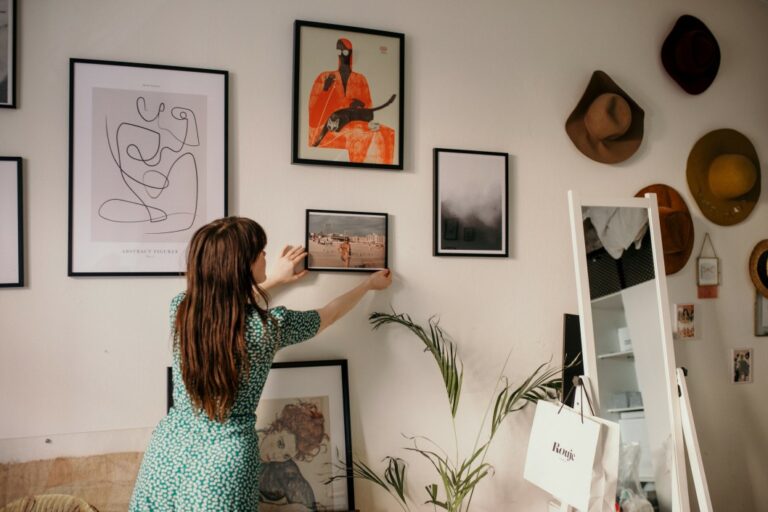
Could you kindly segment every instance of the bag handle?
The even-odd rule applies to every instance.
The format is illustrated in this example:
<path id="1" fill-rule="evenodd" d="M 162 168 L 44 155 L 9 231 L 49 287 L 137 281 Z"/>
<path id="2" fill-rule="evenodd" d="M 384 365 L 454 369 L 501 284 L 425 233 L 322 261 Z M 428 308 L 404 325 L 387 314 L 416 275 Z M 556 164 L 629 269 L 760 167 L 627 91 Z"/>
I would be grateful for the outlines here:
<path id="1" fill-rule="evenodd" d="M 565 404 L 565 403 L 573 392 L 576 387 L 578 387 L 581 395 L 580 406 L 580 411 L 581 423 L 584 424 L 584 407 L 583 409 L 584 398 L 586 398 L 587 403 L 591 412 L 594 417 L 595 413 L 593 408 L 589 397 L 589 393 L 585 391 L 585 387 L 581 376 L 578 376 L 576 386 L 572 387 L 568 393 L 564 398 L 558 411 L 559 415 Z"/>

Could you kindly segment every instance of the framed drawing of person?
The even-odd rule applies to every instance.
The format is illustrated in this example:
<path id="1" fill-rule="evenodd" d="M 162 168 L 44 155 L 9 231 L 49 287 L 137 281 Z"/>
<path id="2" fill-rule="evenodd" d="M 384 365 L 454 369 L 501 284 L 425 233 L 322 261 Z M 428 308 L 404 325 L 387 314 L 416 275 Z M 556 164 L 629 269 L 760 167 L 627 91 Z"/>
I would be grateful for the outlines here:
<path id="1" fill-rule="evenodd" d="M 294 49 L 292 163 L 403 170 L 403 148 L 404 34 L 369 29 L 296 20 L 294 26 Z"/>

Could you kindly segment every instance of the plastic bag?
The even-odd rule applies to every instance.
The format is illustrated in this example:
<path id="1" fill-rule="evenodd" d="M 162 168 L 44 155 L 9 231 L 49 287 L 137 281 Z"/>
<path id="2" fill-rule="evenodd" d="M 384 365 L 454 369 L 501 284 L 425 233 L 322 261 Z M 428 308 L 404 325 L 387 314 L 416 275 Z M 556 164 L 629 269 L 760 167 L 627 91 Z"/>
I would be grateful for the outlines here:
<path id="1" fill-rule="evenodd" d="M 619 474 L 617 490 L 619 500 L 619 504 L 622 512 L 653 512 L 654 510 L 651 504 L 646 497 L 641 485 L 639 477 L 639 466 L 641 451 L 639 443 L 635 442 L 622 443 L 619 468 Z"/>

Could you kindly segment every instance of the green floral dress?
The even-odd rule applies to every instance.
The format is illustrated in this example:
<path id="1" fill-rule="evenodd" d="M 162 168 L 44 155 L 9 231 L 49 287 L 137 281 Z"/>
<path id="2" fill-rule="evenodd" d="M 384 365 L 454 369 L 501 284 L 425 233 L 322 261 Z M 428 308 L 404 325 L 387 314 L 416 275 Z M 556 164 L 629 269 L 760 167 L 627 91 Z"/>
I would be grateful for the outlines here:
<path id="1" fill-rule="evenodd" d="M 173 362 L 173 396 L 174 406 L 166 417 L 160 421 L 153 434 L 138 474 L 129 509 L 133 512 L 257 511 L 260 465 L 258 439 L 255 429 L 255 410 L 277 349 L 309 339 L 317 333 L 320 325 L 320 318 L 317 311 L 296 312 L 280 306 L 269 310 L 276 321 L 277 327 L 269 326 L 266 332 L 256 311 L 252 311 L 247 320 L 246 335 L 251 367 L 248 379 L 242 381 L 229 419 L 223 423 L 212 421 L 206 415 L 195 412 L 181 377 L 179 352 L 174 349 Z M 171 326 L 175 318 L 178 306 L 184 296 L 183 292 L 172 300 L 170 310 Z"/>

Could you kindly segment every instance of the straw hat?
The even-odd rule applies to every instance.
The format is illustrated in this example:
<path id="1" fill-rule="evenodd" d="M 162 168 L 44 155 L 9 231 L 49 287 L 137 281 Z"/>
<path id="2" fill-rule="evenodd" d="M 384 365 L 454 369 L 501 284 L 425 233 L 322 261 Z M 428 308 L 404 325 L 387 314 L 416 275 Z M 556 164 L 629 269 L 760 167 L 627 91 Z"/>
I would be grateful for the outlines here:
<path id="1" fill-rule="evenodd" d="M 644 188 L 635 194 L 636 197 L 643 197 L 647 193 L 656 193 L 658 204 L 662 243 L 666 275 L 671 275 L 681 270 L 686 264 L 692 252 L 694 240 L 694 227 L 690 212 L 680 193 L 673 188 L 663 184 L 654 184 Z"/>
<path id="2" fill-rule="evenodd" d="M 761 187 L 760 166 L 758 156 L 753 145 L 743 134 L 731 129 L 719 129 L 706 134 L 696 143 L 690 153 L 687 164 L 687 179 L 690 190 L 705 217 L 716 224 L 728 226 L 741 222 L 750 214 L 759 197 Z"/>
<path id="3" fill-rule="evenodd" d="M 683 15 L 678 20 L 662 45 L 661 56 L 663 66 L 671 77 L 687 92 L 694 95 L 699 94 L 706 90 L 714 80 L 718 72 L 721 58 L 719 46 L 713 34 L 702 21 L 692 15 Z"/>
<path id="4" fill-rule="evenodd" d="M 768 297 L 768 240 L 761 240 L 754 248 L 751 254 L 749 262 L 749 270 L 750 276 L 756 288 L 763 296 Z"/>
<path id="5" fill-rule="evenodd" d="M 578 149 L 588 157 L 598 162 L 610 164 L 622 162 L 634 154 L 641 144 L 644 128 L 644 112 L 604 71 L 595 71 L 582 97 L 566 122 L 566 132 Z"/>

